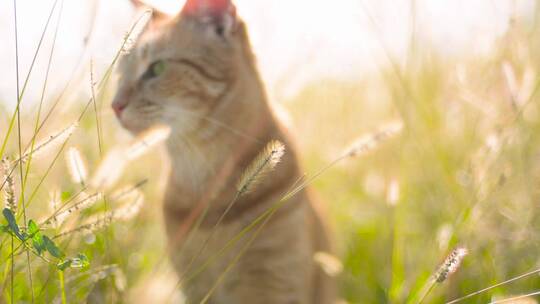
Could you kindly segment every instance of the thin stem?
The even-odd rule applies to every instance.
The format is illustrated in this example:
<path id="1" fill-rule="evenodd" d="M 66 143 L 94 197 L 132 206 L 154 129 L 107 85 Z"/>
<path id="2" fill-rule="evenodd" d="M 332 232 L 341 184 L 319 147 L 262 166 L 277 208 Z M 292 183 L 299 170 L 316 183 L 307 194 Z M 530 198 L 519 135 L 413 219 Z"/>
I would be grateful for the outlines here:
<path id="1" fill-rule="evenodd" d="M 14 302 L 14 237 L 12 234 L 11 239 L 11 261 L 10 280 L 10 295 L 11 293 L 10 300 L 11 304 L 15 303 Z"/>
<path id="2" fill-rule="evenodd" d="M 388 298 L 390 303 L 398 303 L 401 289 L 401 285 L 403 284 L 403 271 L 402 260 L 399 235 L 398 218 L 397 206 L 390 206 L 391 213 L 390 217 L 391 225 L 391 241 L 390 239 L 391 247 L 391 261 L 390 259 L 391 267 L 391 280 L 390 287 L 388 293 Z"/>
<path id="3" fill-rule="evenodd" d="M 62 300 L 62 304 L 67 304 L 65 289 L 64 279 L 64 275 L 63 271 L 59 270 L 58 269 L 58 274 L 60 283 L 61 295 Z"/>
<path id="4" fill-rule="evenodd" d="M 208 292 L 205 297 L 201 302 L 201 304 L 206 304 L 209 300 L 211 296 L 219 285 L 230 271 L 238 262 L 251 246 L 262 230 L 270 220 L 277 211 L 277 209 L 272 212 L 268 216 L 254 232 L 252 236 L 236 257 L 232 261 L 221 274 Z"/>
<path id="5" fill-rule="evenodd" d="M 505 299 L 491 302 L 488 304 L 496 304 L 503 303 L 514 302 L 514 301 L 530 297 L 538 295 L 540 295 L 540 291 L 537 291 L 535 292 L 523 295 Z"/>
<path id="6" fill-rule="evenodd" d="M 422 295 L 418 301 L 417 304 L 420 304 L 424 302 L 424 301 L 436 286 L 436 281 L 432 279 L 430 279 L 430 281 L 426 287 L 424 287 L 424 291 Z"/>
<path id="7" fill-rule="evenodd" d="M 91 95 L 91 99 L 93 104 L 93 108 L 95 113 L 95 118 L 96 124 L 97 134 L 99 153 L 100 157 L 104 156 L 103 155 L 102 142 L 102 136 L 99 117 L 99 113 L 97 108 L 95 90 L 94 85 L 95 85 L 94 81 L 93 62 L 92 60 L 90 63 L 90 79 Z"/>
<path id="8" fill-rule="evenodd" d="M 310 178 L 301 183 L 299 186 L 288 192 L 278 201 L 268 209 L 268 210 L 258 217 L 250 224 L 234 237 L 226 243 L 226 245 L 214 255 L 206 260 L 204 264 L 200 268 L 196 270 L 194 274 L 187 278 L 186 281 L 191 281 L 201 273 L 219 257 L 229 250 L 229 248 L 235 244 L 247 233 L 263 221 L 271 214 L 280 209 L 287 201 L 295 196 L 306 188 L 321 176 L 329 170 L 345 159 L 349 158 L 346 154 L 336 159 L 321 169 Z M 184 278 L 180 278 L 177 284 L 178 287 L 184 282 Z"/>
<path id="9" fill-rule="evenodd" d="M 213 238 L 217 229 L 222 222 L 225 218 L 241 195 L 241 193 L 237 191 L 234 197 L 228 205 L 226 210 L 220 217 L 216 223 L 213 227 L 209 235 L 205 240 L 203 244 L 197 253 L 197 254 L 193 255 L 184 273 L 180 276 L 181 278 L 185 275 L 190 271 L 193 264 L 197 261 L 198 257 L 202 254 L 212 238 Z M 198 221 L 199 226 L 203 222 L 206 216 L 209 209 L 210 204 L 208 204 L 207 208 L 204 213 Z M 199 227 L 195 227 L 193 230 L 194 232 Z"/>
<path id="10" fill-rule="evenodd" d="M 117 53 L 104 76 L 102 78 L 98 87 L 102 88 L 108 81 L 112 73 L 113 69 L 126 45 L 128 41 L 129 36 L 132 34 L 136 27 L 146 14 L 151 12 L 147 12 L 136 21 L 131 28 Z M 65 148 L 70 138 L 67 138 L 63 144 L 60 148 L 57 154 L 34 190 L 29 199 L 27 205 L 29 205 L 33 200 L 37 194 L 42 185 L 54 166 L 56 162 Z M 92 102 L 90 98 L 85 107 L 79 117 L 77 121 L 81 122 L 85 115 Z"/>
<path id="11" fill-rule="evenodd" d="M 39 42 L 35 52 L 28 72 L 23 86 L 21 90 L 17 90 L 21 92 L 17 96 L 17 100 L 15 112 L 12 116 L 10 120 L 9 126 L 1 148 L 0 149 L 0 158 L 2 158 L 6 149 L 8 140 L 13 130 L 14 125 L 17 115 L 19 111 L 21 102 L 28 84 L 31 75 L 34 67 L 44 39 L 46 32 L 48 28 L 51 16 L 54 9 L 57 4 L 58 0 L 56 0 L 51 11 L 49 18 L 46 23 Z M 16 53 L 17 57 L 16 59 L 18 65 L 18 53 Z M 17 86 L 19 89 L 19 81 L 17 81 Z M 15 25 L 17 23 L 15 20 Z"/>
<path id="12" fill-rule="evenodd" d="M 21 95 L 19 83 L 19 57 L 17 15 L 17 7 L 16 0 L 13 0 L 14 17 L 15 41 L 15 47 L 16 77 L 16 88 L 17 92 L 18 104 L 16 113 L 17 115 L 18 143 L 19 155 L 22 155 L 21 120 L 20 109 L 20 105 Z M 19 158 L 19 167 L 20 181 L 22 186 L 21 191 L 21 195 L 20 203 L 21 201 L 22 212 L 25 225 L 27 220 L 25 204 L 24 189 L 25 181 L 23 169 L 23 163 L 22 158 Z M 30 263 L 30 254 L 28 250 L 26 250 L 27 264 L 30 287 L 31 291 L 31 295 L 32 303 L 34 303 L 34 291 L 33 284 L 32 271 Z"/>
<path id="13" fill-rule="evenodd" d="M 43 106 L 45 99 L 45 95 L 47 90 L 50 73 L 52 66 L 53 59 L 59 30 L 60 26 L 63 8 L 64 1 L 62 0 L 59 11 L 58 18 L 50 52 L 46 71 L 38 108 L 34 130 L 34 135 L 31 141 L 31 146 L 28 158 L 25 175 L 24 182 L 21 189 L 26 189 L 26 185 L 30 169 L 37 136 L 36 136 L 38 132 L 41 118 L 41 114 Z"/>
<path id="14" fill-rule="evenodd" d="M 478 291 L 472 293 L 462 297 L 458 298 L 446 303 L 447 304 L 452 304 L 457 303 L 470 298 L 476 296 L 485 292 L 499 287 L 516 281 L 536 274 L 540 273 L 540 269 L 536 269 L 536 270 L 526 273 L 497 284 L 488 287 Z"/>

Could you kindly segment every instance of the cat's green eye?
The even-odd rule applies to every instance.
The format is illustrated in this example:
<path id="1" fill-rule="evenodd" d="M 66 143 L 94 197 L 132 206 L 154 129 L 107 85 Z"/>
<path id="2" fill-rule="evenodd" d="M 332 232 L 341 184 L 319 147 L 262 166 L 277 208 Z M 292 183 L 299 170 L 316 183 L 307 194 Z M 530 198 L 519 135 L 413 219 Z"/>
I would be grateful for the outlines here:
<path id="1" fill-rule="evenodd" d="M 161 75 L 165 71 L 166 67 L 166 65 L 164 61 L 160 60 L 155 62 L 151 64 L 146 72 L 143 76 L 144 79 L 149 79 L 157 77 Z"/>

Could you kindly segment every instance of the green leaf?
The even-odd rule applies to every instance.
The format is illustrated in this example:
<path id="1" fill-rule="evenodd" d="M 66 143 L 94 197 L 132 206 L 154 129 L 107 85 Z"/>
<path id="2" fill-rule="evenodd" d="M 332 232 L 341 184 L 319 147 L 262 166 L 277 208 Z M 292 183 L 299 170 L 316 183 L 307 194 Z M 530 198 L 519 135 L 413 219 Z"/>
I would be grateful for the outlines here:
<path id="1" fill-rule="evenodd" d="M 46 236 L 43 236 L 44 245 L 48 252 L 54 257 L 61 259 L 65 256 L 64 254 L 51 239 Z"/>
<path id="2" fill-rule="evenodd" d="M 90 262 L 87 256 L 83 254 L 79 253 L 76 258 L 73 259 L 71 267 L 74 268 L 88 268 L 90 264 Z"/>
<path id="3" fill-rule="evenodd" d="M 1 225 L 0 226 L 0 232 L 3 233 L 8 233 L 10 231 L 9 226 Z"/>
<path id="4" fill-rule="evenodd" d="M 32 240 L 32 244 L 40 256 L 46 249 L 45 242 L 38 226 L 33 220 L 29 220 L 28 227 L 27 231 L 29 235 L 29 238 L 33 239 Z"/>
<path id="5" fill-rule="evenodd" d="M 61 271 L 64 271 L 71 266 L 72 262 L 72 260 L 70 259 L 63 261 L 57 264 L 57 268 Z"/>
<path id="6" fill-rule="evenodd" d="M 16 221 L 15 217 L 13 213 L 10 209 L 6 208 L 3 210 L 3 214 L 6 219 L 8 223 L 9 230 L 10 230 L 22 241 L 26 240 L 25 239 L 25 238 L 21 233 Z"/>
<path id="7" fill-rule="evenodd" d="M 32 220 L 30 220 L 28 224 L 28 226 L 27 233 L 28 233 L 30 237 L 32 237 L 40 231 L 38 225 Z"/>
<path id="8" fill-rule="evenodd" d="M 32 244 L 40 256 L 44 251 L 48 250 L 47 249 L 45 245 L 45 242 L 42 235 L 39 232 L 32 237 Z"/>

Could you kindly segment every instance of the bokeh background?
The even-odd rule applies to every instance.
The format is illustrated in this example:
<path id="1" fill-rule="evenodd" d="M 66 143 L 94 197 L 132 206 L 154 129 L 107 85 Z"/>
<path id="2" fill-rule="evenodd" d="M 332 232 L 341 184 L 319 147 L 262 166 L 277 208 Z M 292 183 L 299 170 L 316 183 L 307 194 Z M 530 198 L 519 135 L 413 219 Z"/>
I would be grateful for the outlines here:
<path id="1" fill-rule="evenodd" d="M 259 65 L 272 99 L 289 110 L 291 124 L 301 150 L 303 165 L 308 176 L 334 159 L 355 139 L 378 129 L 390 121 L 403 120 L 405 133 L 365 156 L 345 162 L 326 173 L 313 186 L 324 200 L 336 234 L 337 257 L 345 267 L 339 277 L 342 300 L 352 303 L 415 303 L 433 273 L 451 250 L 462 245 L 470 250 L 459 272 L 432 290 L 425 303 L 442 303 L 540 267 L 540 108 L 539 102 L 540 6 L 535 0 L 476 0 L 472 1 L 402 0 L 353 0 L 237 1 L 238 12 L 247 21 Z M 105 76 L 130 27 L 139 14 L 127 1 L 71 0 L 55 7 L 28 82 L 21 107 L 23 143 L 31 140 L 41 99 L 43 113 L 54 109 L 37 138 L 45 138 L 78 118 L 92 94 L 91 84 Z M 150 180 L 143 188 L 147 203 L 135 220 L 114 225 L 61 243 L 67 252 L 84 252 L 92 260 L 89 270 L 66 270 L 68 302 L 113 303 L 166 303 L 182 299 L 174 290 L 175 278 L 166 261 L 160 202 L 166 163 L 160 162 L 160 150 L 134 162 L 118 186 Z M 97 108 L 89 110 L 65 147 L 78 147 L 88 161 L 90 174 L 96 171 L 105 153 L 132 140 L 115 121 L 108 105 L 115 86 L 114 75 L 108 85 L 97 86 Z M 36 197 L 26 210 L 33 219 L 47 215 L 51 192 L 59 191 L 65 202 L 82 188 L 69 180 L 61 146 L 32 164 L 26 191 Z M 15 43 L 12 1 L 0 2 L 0 129 L 3 139 L 16 103 Z M 30 68 L 54 0 L 17 0 L 21 86 Z M 55 269 L 34 258 L 31 262 L 36 302 L 60 301 Z M 463 303 L 484 303 L 540 290 L 540 278 L 537 274 L 487 292 Z M 25 259 L 18 259 L 15 292 L 16 302 L 31 302 Z M 4 302 L 11 298 L 8 272 L 9 248 L 3 245 L 1 255 Z M 183 1 L 148 0 L 150 4 L 174 15 Z M 4 155 L 18 155 L 15 130 Z M 104 201 L 81 215 L 86 217 L 107 208 Z M 103 143 L 99 146 L 95 113 L 99 118 Z M 107 265 L 114 265 L 120 270 L 104 271 Z"/>

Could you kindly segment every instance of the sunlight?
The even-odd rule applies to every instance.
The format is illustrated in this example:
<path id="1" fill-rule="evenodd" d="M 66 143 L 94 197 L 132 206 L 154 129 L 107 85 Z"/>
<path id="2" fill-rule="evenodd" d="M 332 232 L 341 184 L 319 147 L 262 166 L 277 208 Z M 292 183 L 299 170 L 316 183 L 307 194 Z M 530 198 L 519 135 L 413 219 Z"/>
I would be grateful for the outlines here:
<path id="1" fill-rule="evenodd" d="M 357 78 L 387 62 L 389 57 L 398 61 L 406 57 L 411 37 L 410 0 L 380 1 L 335 0 L 329 6 L 327 1 L 319 0 L 278 1 L 272 0 L 236 0 L 239 14 L 248 23 L 253 43 L 263 75 L 277 97 L 291 96 L 307 83 L 322 76 L 343 79 Z M 491 1 L 437 1 L 421 0 L 416 3 L 417 36 L 451 55 L 466 52 L 487 52 L 494 39 L 506 30 L 510 14 L 527 12 L 535 1 L 525 0 L 513 6 L 511 0 Z M 91 58 L 95 61 L 98 70 L 108 62 L 114 53 L 114 48 L 102 46 L 117 46 L 133 18 L 134 12 L 127 1 L 99 1 Z M 55 59 L 60 57 L 67 67 L 77 65 L 78 56 L 72 55 L 82 51 L 86 34 L 92 18 L 91 1 L 85 0 L 66 1 Z M 19 0 L 19 19 L 21 71 L 27 70 L 53 0 Z M 12 75 L 14 67 L 11 63 L 13 55 L 12 1 L 3 1 L 0 5 L 0 34 L 8 43 L 0 52 L 0 64 L 7 67 L 8 75 Z M 177 13 L 185 1 L 148 0 L 147 3 L 171 14 Z M 13 92 L 8 92 L 11 84 L 3 80 L 0 84 L 0 99 L 14 100 Z M 56 70 L 52 73 L 60 79 L 69 79 L 70 69 Z M 36 70 L 45 70 L 46 56 L 42 55 L 38 60 Z M 49 29 L 45 49 L 49 47 L 52 36 Z M 29 94 L 35 96 L 39 90 L 30 87 Z"/>
<path id="2" fill-rule="evenodd" d="M 170 15 L 148 24 L 152 11 L 128 0 L 0 0 L 0 169 L 0 259 L 5 267 L 0 274 L 0 304 L 7 303 L 306 303 L 499 303 L 522 299 L 537 304 L 539 280 L 540 198 L 540 1 L 533 0 L 195 0 L 178 16 L 185 0 L 138 0 Z M 252 41 L 248 45 L 243 28 L 222 10 L 233 1 Z"/>

